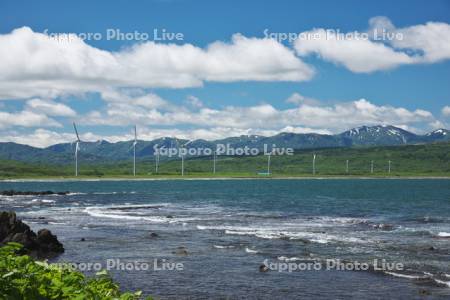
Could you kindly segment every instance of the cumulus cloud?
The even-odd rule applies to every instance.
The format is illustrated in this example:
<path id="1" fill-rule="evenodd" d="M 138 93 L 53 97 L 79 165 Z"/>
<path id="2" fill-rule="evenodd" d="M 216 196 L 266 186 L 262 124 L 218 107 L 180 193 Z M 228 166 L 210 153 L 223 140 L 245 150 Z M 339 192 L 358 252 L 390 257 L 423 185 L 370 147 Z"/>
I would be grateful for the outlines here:
<path id="1" fill-rule="evenodd" d="M 303 33 L 303 37 L 295 41 L 294 46 L 299 56 L 316 55 L 323 59 L 345 67 L 354 73 L 369 73 L 377 71 L 393 69 L 401 65 L 424 63 L 433 63 L 450 58 L 450 24 L 434 22 L 397 29 L 387 17 L 376 17 L 369 20 L 370 30 L 362 32 L 337 33 L 321 28 L 308 31 Z"/>
<path id="2" fill-rule="evenodd" d="M 312 54 L 316 54 L 325 60 L 344 66 L 353 72 L 360 73 L 369 73 L 374 71 L 390 69 L 402 64 L 410 64 L 414 60 L 405 53 L 398 52 L 387 46 L 381 43 L 377 43 L 367 39 L 357 37 L 357 35 L 352 33 L 348 34 L 346 39 L 341 39 L 338 35 L 329 33 L 324 29 L 316 29 L 305 34 L 318 37 L 313 39 L 297 40 L 295 44 L 295 48 L 300 56 L 306 56 Z"/>
<path id="3" fill-rule="evenodd" d="M 62 125 L 56 121 L 50 118 L 44 114 L 38 113 L 28 110 L 24 110 L 19 112 L 6 112 L 0 111 L 0 129 L 11 128 L 16 126 L 25 127 L 61 127 Z"/>
<path id="4" fill-rule="evenodd" d="M 288 126 L 277 130 L 249 129 L 238 129 L 231 127 L 215 127 L 206 129 L 202 128 L 193 129 L 167 128 L 158 128 L 138 127 L 138 139 L 147 141 L 167 137 L 176 137 L 182 139 L 197 140 L 195 139 L 216 140 L 232 136 L 251 135 L 272 136 L 282 132 L 303 133 L 310 133 L 312 132 L 326 134 L 331 134 L 326 130 L 318 130 L 310 128 L 296 127 Z M 28 133 L 23 133 L 14 131 L 7 134 L 0 135 L 0 142 L 6 141 L 30 145 L 35 147 L 44 148 L 59 143 L 70 143 L 75 141 L 75 134 L 68 132 L 62 133 L 40 128 Z M 101 140 L 105 140 L 111 142 L 128 141 L 134 139 L 134 133 L 125 133 L 118 135 L 100 135 L 90 132 L 80 132 L 80 137 L 82 141 L 89 142 L 96 142 Z"/>
<path id="5" fill-rule="evenodd" d="M 73 109 L 66 105 L 61 103 L 39 99 L 32 99 L 26 102 L 26 104 L 29 109 L 33 111 L 42 113 L 51 116 L 62 116 L 71 117 L 76 115 L 76 113 Z"/>
<path id="6" fill-rule="evenodd" d="M 450 117 L 450 106 L 444 106 L 441 111 L 444 116 L 449 117 Z"/>
<path id="7" fill-rule="evenodd" d="M 303 130 L 307 128 L 317 132 L 337 132 L 362 125 L 392 124 L 397 125 L 426 124 L 427 126 L 436 120 L 432 113 L 423 109 L 409 110 L 401 107 L 383 106 L 376 105 L 365 99 L 345 102 L 332 105 L 323 105 L 317 100 L 309 101 L 299 94 L 293 94 L 289 99 L 297 105 L 293 108 L 279 109 L 270 104 L 262 104 L 251 106 L 230 106 L 220 109 L 203 106 L 194 108 L 187 106 L 167 107 L 163 105 L 149 109 L 135 104 L 131 105 L 125 102 L 110 102 L 104 110 L 91 112 L 83 119 L 83 123 L 91 125 L 129 126 L 135 124 L 142 126 L 174 127 L 178 126 L 193 126 L 193 128 L 219 128 L 228 127 L 233 128 L 237 131 L 251 128 L 263 130 L 274 130 L 278 133 L 281 128 L 293 128 L 298 127 Z"/>
<path id="8" fill-rule="evenodd" d="M 177 109 L 166 105 L 166 101 L 157 97 L 159 104 L 147 109 L 148 103 L 131 105 L 125 102 L 114 102 L 111 98 L 104 110 L 91 112 L 85 116 L 78 117 L 78 121 L 87 127 L 102 125 L 106 126 L 121 127 L 116 135 L 102 135 L 97 133 L 80 131 L 81 139 L 85 141 L 93 141 L 104 139 L 113 142 L 133 139 L 131 127 L 137 123 L 139 135 L 139 139 L 150 140 L 167 136 L 189 139 L 201 139 L 214 140 L 232 136 L 247 135 L 256 135 L 271 136 L 282 132 L 334 134 L 363 125 L 374 125 L 385 124 L 394 125 L 409 130 L 418 132 L 417 128 L 433 128 L 443 127 L 441 122 L 434 117 L 432 113 L 423 109 L 409 110 L 405 108 L 382 105 L 376 105 L 365 99 L 362 99 L 329 105 L 309 103 L 300 103 L 295 108 L 278 109 L 269 104 L 263 104 L 245 107 L 241 106 L 231 106 L 220 109 L 206 107 L 192 108 L 181 106 Z M 71 142 L 76 138 L 70 130 L 66 133 L 58 133 L 38 127 L 33 133 L 19 133 L 7 131 L 1 132 L 0 137 L 1 141 L 13 141 L 42 147 L 61 142 Z M 43 126 L 50 121 L 44 114 L 30 123 L 23 123 L 34 119 L 17 117 L 22 114 L 28 117 L 29 111 L 24 111 L 6 119 L 15 119 L 14 126 L 33 127 Z M 155 99 L 156 95 L 150 94 L 149 99 Z M 4 116 L 2 112 L 0 120 L 5 120 Z M 138 95 L 139 99 L 148 95 Z M 131 101 L 137 98 L 130 96 Z M 0 125 L 0 129 L 7 128 Z"/>
<path id="9" fill-rule="evenodd" d="M 297 105 L 304 104 L 314 105 L 318 105 L 320 102 L 319 100 L 312 98 L 304 96 L 296 92 L 295 92 L 286 99 L 286 102 L 289 103 Z"/>
<path id="10" fill-rule="evenodd" d="M 189 96 L 188 96 L 186 100 L 189 105 L 195 108 L 199 108 L 203 107 L 203 102 L 197 97 L 191 95 Z"/>
<path id="11" fill-rule="evenodd" d="M 248 38 L 239 34 L 233 35 L 230 42 L 215 42 L 202 49 L 191 44 L 160 44 L 153 42 L 147 42 L 135 45 L 117 52 L 102 50 L 89 45 L 74 35 L 68 35 L 67 39 L 58 40 L 41 33 L 33 32 L 29 27 L 22 27 L 0 37 L 0 99 L 40 97 L 50 99 L 63 94 L 76 94 L 92 91 L 102 91 L 109 88 L 128 87 L 153 88 L 155 87 L 180 88 L 201 86 L 205 81 L 225 82 L 242 81 L 303 81 L 311 79 L 315 71 L 299 59 L 292 50 L 271 39 Z"/>

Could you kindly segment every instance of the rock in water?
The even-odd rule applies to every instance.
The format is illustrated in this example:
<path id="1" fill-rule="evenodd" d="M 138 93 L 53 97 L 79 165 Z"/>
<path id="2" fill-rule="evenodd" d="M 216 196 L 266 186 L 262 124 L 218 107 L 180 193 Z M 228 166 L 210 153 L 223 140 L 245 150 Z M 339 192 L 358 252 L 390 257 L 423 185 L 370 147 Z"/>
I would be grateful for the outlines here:
<path id="1" fill-rule="evenodd" d="M 60 253 L 64 252 L 64 248 L 63 246 L 58 240 L 56 236 L 52 234 L 50 230 L 46 229 L 42 229 L 38 231 L 37 237 L 37 241 L 41 249 L 40 250 L 45 252 L 46 253 Z"/>
<path id="2" fill-rule="evenodd" d="M 16 242 L 22 244 L 24 247 L 23 252 L 32 256 L 40 258 L 55 256 L 60 253 L 64 252 L 64 247 L 58 240 L 56 236 L 52 234 L 50 230 L 46 229 L 40 229 L 37 235 L 30 228 L 30 227 L 17 218 L 15 212 L 8 212 L 4 211 L 0 213 L 0 246 L 9 242 Z"/>
<path id="3" fill-rule="evenodd" d="M 13 196 L 17 195 L 28 196 L 36 196 L 55 195 L 66 195 L 70 193 L 69 191 L 56 192 L 50 191 L 21 191 L 9 190 L 5 190 L 0 192 L 0 195 L 7 196 Z"/>
<path id="4" fill-rule="evenodd" d="M 269 271 L 269 269 L 265 264 L 261 264 L 263 265 L 260 265 L 259 270 L 261 272 L 265 272 Z"/>
<path id="5" fill-rule="evenodd" d="M 149 236 L 151 238 L 156 238 L 160 236 L 156 233 L 154 232 L 151 232 Z"/>

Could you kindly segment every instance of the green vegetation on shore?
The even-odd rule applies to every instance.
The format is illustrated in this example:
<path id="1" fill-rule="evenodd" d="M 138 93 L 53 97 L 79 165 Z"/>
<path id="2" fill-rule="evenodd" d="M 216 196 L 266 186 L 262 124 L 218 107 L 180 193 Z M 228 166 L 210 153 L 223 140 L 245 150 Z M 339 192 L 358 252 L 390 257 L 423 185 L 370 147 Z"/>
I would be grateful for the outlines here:
<path id="1" fill-rule="evenodd" d="M 376 177 L 391 176 L 435 176 L 450 177 L 450 143 L 438 143 L 434 144 L 374 147 L 364 148 L 329 148 L 310 150 L 296 150 L 294 156 L 271 156 L 271 177 L 303 177 L 312 175 L 312 154 L 316 153 L 316 176 L 372 176 Z M 216 165 L 216 174 L 212 173 L 213 162 L 211 157 L 190 157 L 185 159 L 185 177 L 259 177 L 258 172 L 267 172 L 267 155 L 238 157 L 224 156 L 218 157 Z M 63 177 L 73 177 L 74 168 L 72 164 L 67 165 L 33 164 L 9 160 L 0 160 L 0 178 L 23 178 L 50 177 L 54 178 Z M 132 157 L 130 160 L 113 163 L 100 163 L 79 161 L 79 170 L 80 178 L 98 178 L 131 177 L 132 167 Z M 137 178 L 175 178 L 180 177 L 181 169 L 180 159 L 161 160 L 157 175 L 155 171 L 155 163 L 153 157 L 137 161 Z M 391 173 L 388 173 L 388 161 L 391 161 Z M 371 161 L 375 162 L 373 172 L 371 174 Z M 346 163 L 349 159 L 349 169 L 346 173 Z"/>
<path id="2" fill-rule="evenodd" d="M 0 248 L 0 299 L 22 299 L 26 300 L 45 299 L 77 299 L 81 300 L 90 299 L 100 299 L 104 300 L 113 299 L 132 300 L 137 299 L 141 299 L 141 292 L 131 293 L 121 293 L 117 284 L 113 282 L 106 272 L 100 272 L 94 277 L 88 278 L 80 272 L 76 271 L 64 266 L 47 264 L 46 262 L 36 261 L 29 256 L 16 254 L 23 246 L 16 243 L 8 243 L 7 245 Z"/>

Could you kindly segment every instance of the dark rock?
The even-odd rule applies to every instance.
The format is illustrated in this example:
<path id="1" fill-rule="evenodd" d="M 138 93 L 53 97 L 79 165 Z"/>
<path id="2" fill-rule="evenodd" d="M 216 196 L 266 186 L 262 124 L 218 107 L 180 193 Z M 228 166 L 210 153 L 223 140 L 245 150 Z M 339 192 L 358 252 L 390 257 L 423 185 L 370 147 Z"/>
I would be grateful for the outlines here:
<path id="1" fill-rule="evenodd" d="M 431 295 L 431 292 L 427 290 L 423 289 L 421 289 L 420 291 L 419 289 L 419 293 L 418 291 L 419 295 L 427 296 L 425 295 Z"/>
<path id="2" fill-rule="evenodd" d="M 388 230 L 393 230 L 394 228 L 394 226 L 390 224 L 382 224 L 384 223 L 380 224 L 373 225 L 373 228 L 383 230 L 390 231 Z"/>
<path id="3" fill-rule="evenodd" d="M 173 216 L 171 215 L 167 215 L 166 218 L 173 218 Z"/>
<path id="4" fill-rule="evenodd" d="M 181 247 L 178 247 L 176 251 L 173 252 L 173 254 L 184 256 L 188 255 L 188 252 L 184 246 L 179 246 Z"/>
<path id="5" fill-rule="evenodd" d="M 431 246 L 427 249 L 431 251 L 433 251 L 437 249 L 433 246 Z"/>
<path id="6" fill-rule="evenodd" d="M 259 266 L 259 271 L 261 272 L 265 272 L 269 271 L 269 268 L 264 264 L 263 264 Z"/>
<path id="7" fill-rule="evenodd" d="M 149 238 L 156 238 L 160 236 L 156 233 L 154 232 L 153 232 L 151 232 L 149 236 L 151 237 Z"/>
<path id="8" fill-rule="evenodd" d="M 41 220 L 44 219 L 46 218 L 41 216 L 37 218 Z"/>
<path id="9" fill-rule="evenodd" d="M 80 241 L 83 242 L 85 241 L 85 238 L 81 238 Z"/>
<path id="10" fill-rule="evenodd" d="M 46 229 L 42 229 L 38 231 L 37 237 L 37 241 L 40 247 L 40 250 L 44 252 L 45 253 L 60 253 L 64 252 L 64 248 L 63 246 L 58 240 L 56 236 L 52 234 L 50 230 Z"/>
<path id="11" fill-rule="evenodd" d="M 50 257 L 60 253 L 64 252 L 63 245 L 58 241 L 56 236 L 51 233 L 48 229 L 41 229 L 37 234 L 30 229 L 30 227 L 17 218 L 15 212 L 8 212 L 4 211 L 0 213 L 0 246 L 9 242 L 16 242 L 22 244 L 24 247 L 22 252 L 39 258 L 46 257 Z"/>
<path id="12" fill-rule="evenodd" d="M 44 191 L 21 191 L 9 190 L 5 190 L 0 192 L 0 195 L 7 196 L 24 195 L 28 196 L 29 195 L 37 196 L 44 195 L 65 195 L 69 194 L 69 191 L 62 192 Z"/>

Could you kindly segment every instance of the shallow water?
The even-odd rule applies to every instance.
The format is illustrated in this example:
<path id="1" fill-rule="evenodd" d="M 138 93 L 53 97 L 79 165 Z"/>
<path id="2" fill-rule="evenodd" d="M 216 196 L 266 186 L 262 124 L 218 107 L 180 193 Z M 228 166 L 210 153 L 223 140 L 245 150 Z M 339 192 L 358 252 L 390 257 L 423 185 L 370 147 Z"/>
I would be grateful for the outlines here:
<path id="1" fill-rule="evenodd" d="M 124 289 L 138 289 L 161 298 L 263 298 L 280 299 L 306 297 L 323 298 L 420 298 L 420 290 L 427 290 L 433 298 L 450 297 L 450 180 L 429 179 L 423 180 L 196 180 L 144 181 L 0 182 L 0 189 L 68 191 L 72 193 L 65 196 L 26 196 L 0 197 L 0 209 L 14 209 L 35 230 L 45 227 L 56 233 L 67 249 L 57 260 L 83 263 L 96 262 L 105 267 L 109 258 L 134 264 L 149 263 L 150 270 L 109 270 Z M 326 265 L 338 261 L 352 265 L 359 263 L 372 264 L 374 260 L 402 264 L 404 270 L 361 270 L 355 271 L 327 269 Z M 320 270 L 278 271 L 287 263 L 304 266 L 310 263 L 321 266 Z M 159 262 L 182 263 L 183 271 L 153 269 L 155 258 Z M 262 273 L 257 269 L 264 263 L 271 263 L 272 270 Z M 160 237 L 152 238 L 150 232 L 156 232 Z"/>

